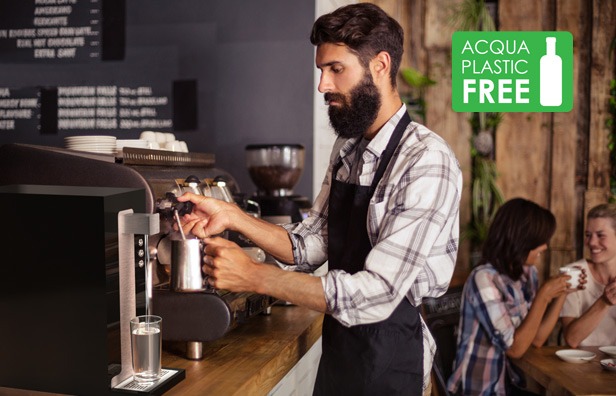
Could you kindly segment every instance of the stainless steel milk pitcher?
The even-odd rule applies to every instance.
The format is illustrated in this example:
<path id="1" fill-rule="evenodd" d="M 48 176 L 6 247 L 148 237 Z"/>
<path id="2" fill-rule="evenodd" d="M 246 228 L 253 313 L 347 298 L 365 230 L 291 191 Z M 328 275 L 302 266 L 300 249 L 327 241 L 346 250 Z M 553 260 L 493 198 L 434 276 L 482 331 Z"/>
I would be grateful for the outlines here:
<path id="1" fill-rule="evenodd" d="M 200 239 L 185 239 L 183 240 L 172 240 L 171 275 L 171 290 L 179 292 L 193 292 L 205 290 L 204 283 L 204 277 L 202 271 L 202 266 L 203 248 Z"/>

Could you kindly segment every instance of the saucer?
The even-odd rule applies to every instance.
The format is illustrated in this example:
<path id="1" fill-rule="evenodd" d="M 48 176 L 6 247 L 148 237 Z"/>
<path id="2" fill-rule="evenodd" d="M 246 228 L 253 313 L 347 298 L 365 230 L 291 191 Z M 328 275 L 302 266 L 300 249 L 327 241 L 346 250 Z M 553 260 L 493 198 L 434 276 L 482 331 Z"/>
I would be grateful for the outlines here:
<path id="1" fill-rule="evenodd" d="M 597 355 L 593 353 L 588 351 L 573 349 L 564 349 L 556 351 L 557 356 L 564 361 L 571 363 L 584 363 L 588 362 L 593 359 Z"/>
<path id="2" fill-rule="evenodd" d="M 616 358 L 616 346 L 601 346 L 603 347 L 599 347 L 599 350 L 604 353 L 608 355 L 613 358 Z"/>
<path id="3" fill-rule="evenodd" d="M 604 369 L 609 371 L 616 372 L 616 359 L 604 359 L 600 361 L 601 365 Z"/>

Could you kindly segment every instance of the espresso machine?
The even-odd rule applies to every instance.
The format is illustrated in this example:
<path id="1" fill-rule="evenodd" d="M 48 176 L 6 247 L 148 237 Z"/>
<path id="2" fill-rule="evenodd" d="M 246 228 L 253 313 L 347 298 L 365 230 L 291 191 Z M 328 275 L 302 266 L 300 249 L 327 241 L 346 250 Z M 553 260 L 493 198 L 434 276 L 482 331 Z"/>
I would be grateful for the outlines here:
<path id="1" fill-rule="evenodd" d="M 252 199 L 260 205 L 261 218 L 275 224 L 299 222 L 306 217 L 311 206 L 310 200 L 306 197 L 295 194 L 293 189 L 301 177 L 304 166 L 305 152 L 304 147 L 299 144 L 257 144 L 246 146 L 246 163 L 251 179 L 258 189 Z"/>
<path id="2" fill-rule="evenodd" d="M 174 325 L 167 327 L 163 339 L 185 343 L 182 352 L 188 359 L 198 360 L 203 358 L 203 343 L 222 337 L 228 331 L 249 318 L 258 314 L 269 314 L 275 300 L 269 297 L 252 293 L 234 293 L 222 290 L 215 290 L 209 286 L 202 272 L 204 246 L 201 241 L 192 235 L 185 235 L 179 224 L 180 217 L 192 211 L 191 202 L 179 203 L 177 197 L 188 191 L 198 195 L 207 196 L 233 203 L 233 194 L 222 177 L 201 181 L 197 176 L 191 175 L 182 181 L 175 180 L 176 186 L 168 188 L 163 197 L 156 200 L 156 206 L 161 218 L 162 232 L 152 249 L 158 271 L 157 285 L 153 290 L 152 312 Z M 241 248 L 256 261 L 264 262 L 266 258 L 265 252 L 256 246 L 246 245 Z M 220 236 L 229 238 L 229 232 L 225 231 Z M 177 224 L 174 230 L 173 224 Z"/>
<path id="3" fill-rule="evenodd" d="M 129 205 L 138 212 L 148 216 L 155 216 L 159 222 L 153 235 L 135 235 L 133 248 L 136 266 L 134 297 L 137 314 L 152 313 L 163 317 L 164 327 L 162 334 L 164 344 L 173 346 L 173 351 L 192 359 L 202 359 L 202 343 L 220 338 L 232 329 L 254 316 L 268 313 L 275 302 L 271 297 L 250 293 L 238 293 L 208 288 L 199 271 L 185 275 L 173 270 L 175 262 L 194 264 L 202 260 L 202 248 L 195 242 L 184 243 L 193 246 L 174 250 L 174 242 L 184 240 L 173 226 L 175 211 L 186 213 L 191 208 L 179 204 L 176 198 L 186 190 L 230 202 L 241 193 L 232 175 L 216 167 L 214 154 L 203 153 L 183 153 L 125 147 L 121 158 L 114 155 L 80 152 L 61 148 L 23 144 L 5 144 L 0 147 L 0 186 L 15 185 L 28 185 L 125 188 L 141 191 L 137 204 Z M 104 375 L 110 381 L 117 376 L 121 359 L 119 323 L 121 302 L 118 252 L 119 234 L 93 234 L 101 256 L 105 301 L 91 301 L 90 314 L 103 317 L 102 327 L 107 333 L 105 360 L 107 365 Z M 245 249 L 255 260 L 267 262 L 264 253 L 247 242 Z M 81 211 L 75 205 L 75 211 L 62 214 L 68 218 L 88 218 L 89 214 Z M 250 215 L 259 216 L 258 204 L 245 208 Z M 66 240 L 64 249 L 79 249 L 86 255 L 83 248 Z M 60 382 L 69 380 L 55 370 L 54 381 Z M 196 287 L 181 282 L 184 276 L 196 282 Z M 16 388 L 31 389 L 26 385 L 14 384 Z M 54 207 L 40 206 L 44 211 L 52 211 Z M 33 228 L 36 221 L 23 223 Z M 26 357 L 30 352 L 25 345 L 23 352 Z M 51 288 L 55 279 L 52 275 L 49 280 Z M 190 235 L 185 235 L 186 240 L 195 239 Z M 107 221 L 109 215 L 105 214 L 102 218 Z M 56 239 L 63 241 L 59 232 Z M 30 372 L 28 379 L 32 381 L 33 376 Z M 45 386 L 36 389 L 46 391 Z M 246 239 L 236 238 L 240 243 Z"/>

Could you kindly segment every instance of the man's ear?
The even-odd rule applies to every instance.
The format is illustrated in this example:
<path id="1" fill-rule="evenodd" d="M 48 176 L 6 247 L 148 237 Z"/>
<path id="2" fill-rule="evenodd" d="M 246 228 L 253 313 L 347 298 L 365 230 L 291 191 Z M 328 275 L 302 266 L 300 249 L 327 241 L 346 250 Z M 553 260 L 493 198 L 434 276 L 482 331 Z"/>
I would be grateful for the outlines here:
<path id="1" fill-rule="evenodd" d="M 370 63 L 370 67 L 374 81 L 376 82 L 378 81 L 385 80 L 389 81 L 389 77 L 391 65 L 391 58 L 389 53 L 385 51 L 381 51 L 372 59 Z"/>

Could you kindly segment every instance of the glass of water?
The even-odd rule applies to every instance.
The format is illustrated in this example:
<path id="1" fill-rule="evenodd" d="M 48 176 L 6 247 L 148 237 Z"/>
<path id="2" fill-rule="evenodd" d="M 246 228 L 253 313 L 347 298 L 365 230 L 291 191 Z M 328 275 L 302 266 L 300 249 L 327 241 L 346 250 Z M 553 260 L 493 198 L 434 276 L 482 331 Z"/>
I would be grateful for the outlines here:
<path id="1" fill-rule="evenodd" d="M 162 340 L 161 336 L 162 326 L 162 317 L 151 315 L 143 315 L 131 319 L 130 323 L 131 339 L 132 359 L 134 375 L 134 380 L 141 384 L 150 384 L 158 380 L 161 374 L 161 358 Z"/>

